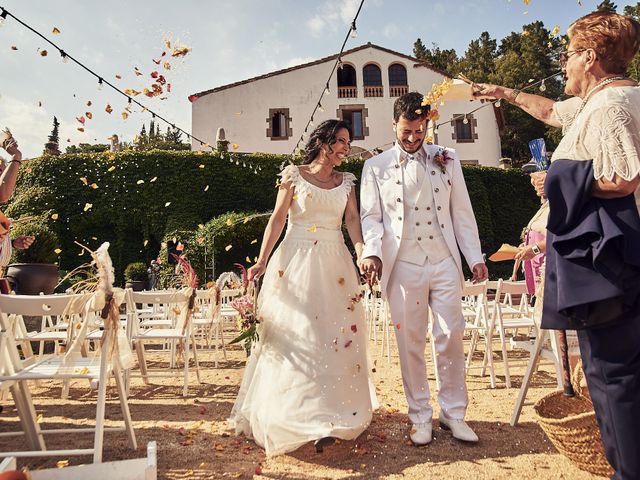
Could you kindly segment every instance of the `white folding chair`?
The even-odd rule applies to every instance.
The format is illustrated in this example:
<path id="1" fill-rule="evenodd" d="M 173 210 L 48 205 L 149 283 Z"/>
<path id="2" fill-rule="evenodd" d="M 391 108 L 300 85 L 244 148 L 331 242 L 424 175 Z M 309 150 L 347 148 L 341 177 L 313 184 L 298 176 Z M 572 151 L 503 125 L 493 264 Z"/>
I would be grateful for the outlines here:
<path id="1" fill-rule="evenodd" d="M 469 347 L 465 364 L 466 371 L 477 368 L 481 369 L 481 375 L 484 377 L 485 367 L 488 363 L 491 389 L 496 387 L 492 351 L 492 342 L 488 306 L 487 281 L 477 284 L 465 283 L 463 290 L 463 303 L 462 307 L 465 324 L 465 332 L 470 332 L 470 338 Z M 472 364 L 473 360 L 473 356 L 476 351 L 481 336 L 484 340 L 484 352 L 483 359 L 480 365 L 475 366 Z"/>
<path id="2" fill-rule="evenodd" d="M 94 463 L 102 462 L 104 431 L 126 431 L 132 448 L 138 448 L 126 398 L 121 358 L 130 357 L 130 353 L 120 349 L 128 343 L 119 341 L 119 326 L 107 321 L 104 326 L 100 356 L 88 358 L 82 355 L 86 335 L 91 328 L 96 311 L 104 311 L 105 319 L 112 301 L 118 306 L 124 298 L 124 292 L 116 291 L 105 307 L 105 298 L 103 293 L 60 296 L 66 298 L 67 303 L 63 310 L 54 310 L 52 301 L 47 305 L 40 304 L 40 308 L 47 307 L 46 311 L 59 315 L 67 315 L 75 320 L 68 327 L 69 336 L 66 353 L 62 356 L 51 356 L 30 365 L 25 365 L 21 358 L 13 336 L 2 331 L 0 346 L 0 383 L 9 386 L 20 416 L 23 432 L 3 432 L 0 436 L 25 435 L 32 451 L 0 453 L 0 457 L 10 456 L 51 456 L 92 454 Z M 28 391 L 27 382 L 31 380 L 63 380 L 65 384 L 74 379 L 86 380 L 97 384 L 98 391 L 96 411 L 96 426 L 91 428 L 41 430 L 37 424 L 32 400 Z M 57 433 L 75 433 L 94 432 L 93 449 L 79 449 L 47 450 L 42 435 Z M 125 426 L 118 428 L 108 428 L 104 427 L 105 415 L 106 391 L 111 375 L 115 379 Z M 14 312 L 26 315 L 38 309 L 32 304 L 36 299 L 13 295 L 10 301 L 6 298 L 0 299 L 0 305 L 11 306 Z M 9 323 L 5 311 L 0 311 L 0 327 L 4 327 Z M 21 303 L 25 304 L 22 310 L 17 306 Z"/>
<path id="3" fill-rule="evenodd" d="M 490 339 L 496 330 L 499 336 L 502 357 L 505 373 L 505 380 L 507 388 L 511 388 L 511 381 L 509 369 L 509 362 L 507 351 L 516 348 L 524 348 L 531 343 L 527 339 L 524 343 L 515 341 L 515 335 L 518 330 L 524 330 L 528 332 L 532 330 L 537 330 L 531 310 L 522 306 L 529 301 L 525 282 L 516 282 L 499 279 L 497 287 L 490 322 Z M 513 306 L 512 300 L 514 296 L 520 296 L 520 302 L 517 308 Z M 513 336 L 508 339 L 508 332 L 512 332 Z M 485 365 L 490 355 L 486 355 Z"/>
<path id="4" fill-rule="evenodd" d="M 203 348 L 211 349 L 213 342 L 213 348 L 216 354 L 214 358 L 214 365 L 217 369 L 218 364 L 217 353 L 221 348 L 226 361 L 226 346 L 224 341 L 222 320 L 221 313 L 221 298 L 219 292 L 216 289 L 196 290 L 196 305 L 192 317 L 192 322 L 195 338 L 200 339 L 204 342 Z"/>
<path id="5" fill-rule="evenodd" d="M 201 383 L 199 365 L 195 338 L 192 326 L 192 315 L 196 294 L 195 290 L 191 288 L 185 288 L 178 291 L 159 291 L 137 292 L 127 290 L 127 300 L 128 322 L 127 326 L 128 336 L 134 347 L 138 358 L 140 374 L 146 384 L 149 384 L 149 377 L 160 377 L 175 376 L 174 373 L 156 369 L 152 371 L 148 369 L 145 356 L 145 344 L 153 342 L 170 343 L 170 368 L 176 365 L 177 357 L 180 350 L 183 354 L 184 365 L 182 374 L 184 382 L 183 387 L 183 396 L 187 396 L 189 381 L 189 353 L 193 355 L 198 383 Z M 151 305 L 162 305 L 164 309 L 174 309 L 178 318 L 176 324 L 171 328 L 149 328 L 144 330 L 140 328 L 140 320 L 137 314 L 136 303 Z M 127 375 L 127 392 L 131 375 L 130 371 Z"/>

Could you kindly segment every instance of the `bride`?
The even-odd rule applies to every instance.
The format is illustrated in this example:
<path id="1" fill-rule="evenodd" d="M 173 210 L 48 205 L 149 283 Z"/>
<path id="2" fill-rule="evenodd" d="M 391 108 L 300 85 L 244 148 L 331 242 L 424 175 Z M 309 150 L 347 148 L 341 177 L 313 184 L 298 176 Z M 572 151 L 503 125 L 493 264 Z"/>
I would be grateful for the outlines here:
<path id="1" fill-rule="evenodd" d="M 230 424 L 236 431 L 254 439 L 271 456 L 292 451 L 312 440 L 318 452 L 338 438 L 346 440 L 356 439 L 368 426 L 377 403 L 369 374 L 366 350 L 366 328 L 357 273 L 341 232 L 343 215 L 359 261 L 363 245 L 353 174 L 334 171 L 350 152 L 350 129 L 344 121 L 326 120 L 312 132 L 305 150 L 305 158 L 301 166 L 289 165 L 283 170 L 275 207 L 265 231 L 258 261 L 248 272 L 250 280 L 264 274 L 264 281 L 258 300 L 259 340 L 248 360 L 238 395 L 231 413 Z M 268 259 L 289 215 L 286 235 L 268 263 Z"/>

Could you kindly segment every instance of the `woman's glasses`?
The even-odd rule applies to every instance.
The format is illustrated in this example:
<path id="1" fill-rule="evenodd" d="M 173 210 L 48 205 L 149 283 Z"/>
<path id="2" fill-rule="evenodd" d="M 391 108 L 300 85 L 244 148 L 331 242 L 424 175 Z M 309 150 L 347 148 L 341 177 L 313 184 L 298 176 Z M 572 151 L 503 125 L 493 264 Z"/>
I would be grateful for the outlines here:
<path id="1" fill-rule="evenodd" d="M 560 53 L 559 56 L 559 63 L 562 69 L 565 67 L 568 61 L 568 60 L 572 55 L 583 52 L 587 50 L 586 48 L 579 48 L 581 49 L 569 50 Z"/>

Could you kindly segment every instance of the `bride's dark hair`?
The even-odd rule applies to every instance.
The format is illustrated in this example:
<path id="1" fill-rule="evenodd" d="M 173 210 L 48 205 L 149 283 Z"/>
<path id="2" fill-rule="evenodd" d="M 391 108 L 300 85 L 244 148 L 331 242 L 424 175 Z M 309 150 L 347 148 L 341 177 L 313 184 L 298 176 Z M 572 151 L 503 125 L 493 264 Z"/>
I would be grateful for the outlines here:
<path id="1" fill-rule="evenodd" d="M 305 152 L 302 164 L 309 164 L 319 155 L 322 144 L 327 144 L 332 152 L 331 146 L 336 143 L 338 131 L 344 128 L 349 132 L 349 137 L 351 140 L 352 134 L 350 126 L 345 121 L 332 119 L 324 121 L 318 125 L 310 135 L 305 148 Z"/>

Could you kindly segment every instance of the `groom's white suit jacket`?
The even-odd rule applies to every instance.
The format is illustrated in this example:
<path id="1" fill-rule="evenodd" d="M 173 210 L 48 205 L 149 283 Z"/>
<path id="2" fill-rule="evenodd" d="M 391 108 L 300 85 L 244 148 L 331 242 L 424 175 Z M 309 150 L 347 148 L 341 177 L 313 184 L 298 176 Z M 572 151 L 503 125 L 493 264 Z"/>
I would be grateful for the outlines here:
<path id="1" fill-rule="evenodd" d="M 396 260 L 403 233 L 404 209 L 404 193 L 402 167 L 400 163 L 400 152 L 398 148 L 392 148 L 364 162 L 361 183 L 361 218 L 364 242 L 363 257 L 376 256 L 381 259 L 383 265 L 381 283 L 382 291 L 386 294 L 387 285 Z M 461 164 L 454 149 L 445 149 L 450 159 L 446 164 L 444 174 L 433 159 L 443 148 L 437 145 L 423 144 L 427 159 L 426 174 L 429 181 L 424 182 L 422 188 L 431 188 L 435 204 L 438 223 L 444 225 L 441 231 L 458 269 L 462 286 L 464 280 L 459 249 L 461 250 L 470 268 L 483 261 L 477 226 L 462 171 Z"/>

